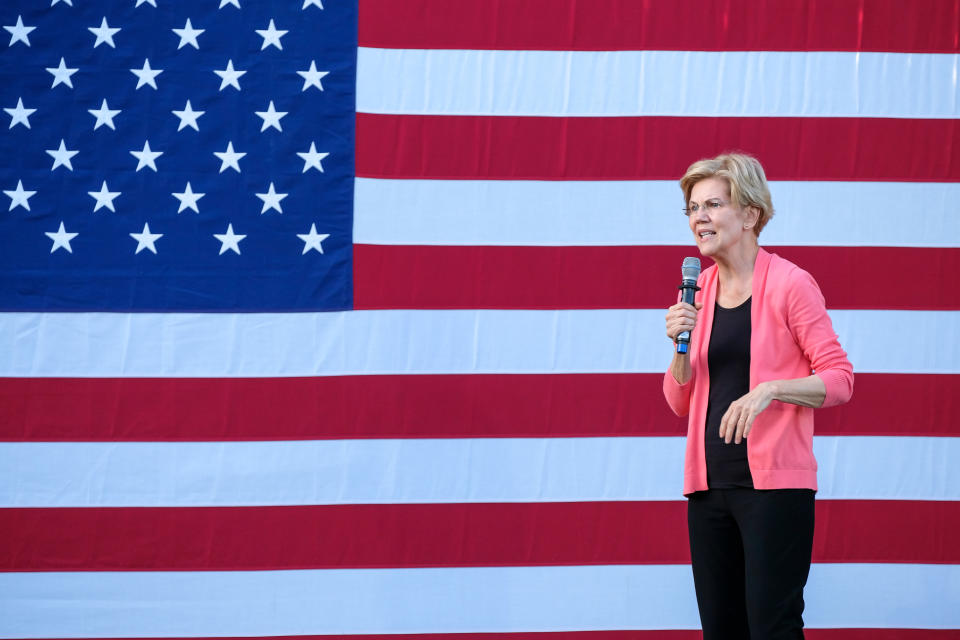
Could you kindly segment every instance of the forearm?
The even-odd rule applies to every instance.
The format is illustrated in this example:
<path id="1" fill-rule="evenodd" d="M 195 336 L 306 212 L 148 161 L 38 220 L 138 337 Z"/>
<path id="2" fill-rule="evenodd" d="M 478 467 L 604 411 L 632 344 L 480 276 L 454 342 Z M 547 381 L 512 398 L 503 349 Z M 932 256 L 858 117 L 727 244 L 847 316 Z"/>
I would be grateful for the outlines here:
<path id="1" fill-rule="evenodd" d="M 826 388 L 822 379 L 815 374 L 804 378 L 769 381 L 763 384 L 768 386 L 773 399 L 788 403 L 805 407 L 817 408 L 821 407 L 826 395 Z"/>
<path id="2" fill-rule="evenodd" d="M 666 317 L 666 335 L 673 343 L 675 348 L 678 336 L 684 332 L 691 332 L 695 328 L 698 311 L 703 305 L 699 302 L 695 305 L 679 302 L 669 308 Z M 674 347 L 673 357 L 668 372 L 679 385 L 686 385 L 690 380 L 692 376 L 689 353 L 685 354 L 679 354 Z"/>
<path id="3" fill-rule="evenodd" d="M 684 385 L 691 379 L 692 373 L 689 354 L 682 354 L 674 353 L 670 366 L 669 371 L 678 384 Z"/>
<path id="4" fill-rule="evenodd" d="M 826 388 L 822 380 L 815 374 L 804 378 L 765 381 L 759 384 L 742 397 L 731 403 L 721 420 L 719 435 L 726 443 L 735 442 L 739 444 L 742 438 L 748 436 L 754 423 L 754 419 L 769 406 L 770 402 L 775 400 L 805 407 L 818 408 L 822 405 L 826 395 Z"/>

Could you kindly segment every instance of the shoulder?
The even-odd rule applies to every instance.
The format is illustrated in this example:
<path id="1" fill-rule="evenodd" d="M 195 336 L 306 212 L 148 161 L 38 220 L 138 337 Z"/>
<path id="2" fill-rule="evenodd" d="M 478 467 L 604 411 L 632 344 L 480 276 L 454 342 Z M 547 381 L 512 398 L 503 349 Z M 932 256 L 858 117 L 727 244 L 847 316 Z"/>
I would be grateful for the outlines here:
<path id="1" fill-rule="evenodd" d="M 771 253 L 769 263 L 767 276 L 768 280 L 779 286 L 787 285 L 792 288 L 797 287 L 803 289 L 811 287 L 811 286 L 819 292 L 819 287 L 811 274 L 801 267 L 777 254 Z"/>
<path id="2" fill-rule="evenodd" d="M 817 282 L 809 272 L 792 262 L 775 254 L 770 254 L 770 259 L 767 275 L 765 291 L 776 307 L 783 309 L 788 317 L 792 317 L 796 313 L 805 313 L 812 310 L 825 310 L 825 299 Z"/>
<path id="3" fill-rule="evenodd" d="M 806 309 L 825 308 L 825 301 L 818 284 L 811 274 L 796 264 L 776 254 L 764 252 L 760 290 L 755 292 L 762 296 L 765 308 L 783 315 L 785 320 L 795 313 Z"/>

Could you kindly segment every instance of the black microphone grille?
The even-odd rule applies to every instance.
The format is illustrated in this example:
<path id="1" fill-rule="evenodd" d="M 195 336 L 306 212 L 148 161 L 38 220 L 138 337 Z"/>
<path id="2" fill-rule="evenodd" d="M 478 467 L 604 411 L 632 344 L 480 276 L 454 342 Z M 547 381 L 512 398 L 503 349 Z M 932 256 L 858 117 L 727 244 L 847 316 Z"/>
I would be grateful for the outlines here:
<path id="1" fill-rule="evenodd" d="M 699 258 L 693 257 L 687 257 L 683 259 L 682 268 L 682 276 L 683 280 L 691 280 L 696 281 L 700 275 L 701 269 L 701 264 Z"/>

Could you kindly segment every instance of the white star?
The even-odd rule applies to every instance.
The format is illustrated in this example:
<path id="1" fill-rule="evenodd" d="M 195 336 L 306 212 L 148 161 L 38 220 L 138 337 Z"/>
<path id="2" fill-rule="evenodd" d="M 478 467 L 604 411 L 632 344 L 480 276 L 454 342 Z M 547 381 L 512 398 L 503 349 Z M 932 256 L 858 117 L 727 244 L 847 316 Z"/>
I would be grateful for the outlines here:
<path id="1" fill-rule="evenodd" d="M 220 4 L 218 8 L 222 9 L 226 5 L 230 4 L 234 6 L 239 9 L 241 8 L 240 3 L 239 5 L 239 0 L 221 0 Z"/>
<path id="2" fill-rule="evenodd" d="M 177 130 L 179 131 L 188 126 L 199 132 L 199 130 L 196 120 L 206 112 L 204 111 L 194 111 L 189 100 L 187 100 L 184 110 L 180 111 L 175 110 L 171 112 L 181 120 Z"/>
<path id="3" fill-rule="evenodd" d="M 256 196 L 261 199 L 264 203 L 261 211 L 261 215 L 270 209 L 275 209 L 282 214 L 282 209 L 279 202 L 290 194 L 284 193 L 278 193 L 275 191 L 273 182 L 271 182 L 268 189 L 268 192 L 263 194 L 257 193 Z"/>
<path id="4" fill-rule="evenodd" d="M 203 33 L 206 29 L 194 29 L 190 19 L 188 18 L 183 29 L 173 29 L 171 30 L 181 38 L 178 46 L 178 50 L 187 44 L 189 44 L 199 51 L 199 46 L 197 40 L 197 36 Z"/>
<path id="5" fill-rule="evenodd" d="M 306 9 L 309 6 L 315 6 L 321 9 L 324 8 L 322 4 L 321 0 L 304 0 L 302 7 L 302 10 Z"/>
<path id="6" fill-rule="evenodd" d="M 136 240 L 138 243 L 135 254 L 138 254 L 141 250 L 146 249 L 157 255 L 157 252 L 154 244 L 157 239 L 161 238 L 165 234 L 151 233 L 148 223 L 145 223 L 141 233 L 130 233 L 129 235 Z"/>
<path id="7" fill-rule="evenodd" d="M 234 168 L 238 173 L 242 172 L 237 161 L 248 154 L 245 152 L 235 152 L 231 140 L 225 152 L 214 152 L 214 155 L 222 161 L 220 172 L 221 173 L 228 168 Z"/>
<path id="8" fill-rule="evenodd" d="M 116 129 L 113 122 L 113 117 L 120 113 L 122 110 L 110 110 L 107 103 L 106 99 L 104 99 L 99 110 L 88 110 L 88 112 L 95 116 L 97 120 L 94 126 L 94 130 L 98 129 L 101 125 L 105 125 L 114 130 Z"/>
<path id="9" fill-rule="evenodd" d="M 112 37 L 122 29 L 118 28 L 110 28 L 108 25 L 105 17 L 103 17 L 100 27 L 91 27 L 87 29 L 97 37 L 93 48 L 97 48 L 100 44 L 104 43 L 108 44 L 111 48 L 116 48 Z"/>
<path id="10" fill-rule="evenodd" d="M 214 70 L 213 72 L 221 78 L 222 80 L 219 90 L 221 91 L 228 86 L 233 86 L 239 91 L 241 88 L 238 82 L 239 77 L 245 74 L 246 70 L 235 70 L 232 63 L 232 60 L 228 60 L 227 68 L 223 70 Z"/>
<path id="11" fill-rule="evenodd" d="M 11 116 L 11 121 L 8 129 L 12 129 L 16 124 L 23 124 L 26 128 L 30 129 L 29 116 L 38 110 L 36 109 L 26 109 L 22 102 L 22 98 L 18 98 L 18 105 L 14 108 L 5 108 L 3 110 Z"/>
<path id="12" fill-rule="evenodd" d="M 12 210 L 17 206 L 22 206 L 28 211 L 30 211 L 29 198 L 36 194 L 36 191 L 27 191 L 23 189 L 22 181 L 18 180 L 17 188 L 14 190 L 4 190 L 4 194 L 11 198 L 11 202 L 8 211 Z"/>
<path id="13" fill-rule="evenodd" d="M 199 213 L 197 202 L 200 198 L 204 197 L 205 193 L 194 193 L 189 182 L 187 182 L 184 192 L 171 194 L 181 202 L 177 212 L 178 214 L 188 208 L 193 210 L 194 212 Z"/>
<path id="14" fill-rule="evenodd" d="M 154 160 L 164 153 L 160 151 L 152 151 L 149 145 L 149 141 L 145 139 L 145 143 L 141 151 L 131 150 L 130 152 L 134 157 L 138 159 L 138 163 L 136 171 L 138 171 L 145 167 L 148 167 L 156 172 L 158 171 Z"/>
<path id="15" fill-rule="evenodd" d="M 135 7 L 136 8 L 140 6 L 142 5 L 140 4 L 148 3 L 154 7 L 157 7 L 156 0 L 137 0 Z"/>
<path id="16" fill-rule="evenodd" d="M 58 248 L 64 248 L 70 253 L 72 253 L 72 249 L 69 242 L 80 234 L 76 233 L 69 233 L 65 231 L 64 223 L 61 221 L 57 232 L 45 232 L 46 235 L 53 240 L 53 245 L 51 251 L 51 253 L 55 252 Z"/>
<path id="17" fill-rule="evenodd" d="M 3 26 L 4 29 L 11 33 L 11 37 L 8 46 L 11 46 L 17 42 L 22 42 L 29 47 L 31 46 L 28 36 L 29 33 L 36 29 L 36 27 L 29 26 L 25 26 L 22 21 L 22 16 L 18 15 L 17 24 L 10 26 Z"/>
<path id="18" fill-rule="evenodd" d="M 321 245 L 322 241 L 328 238 L 330 234 L 318 234 L 316 231 L 315 224 L 311 224 L 310 230 L 308 234 L 297 234 L 298 238 L 304 241 L 305 245 L 302 252 L 302 255 L 306 254 L 309 250 L 314 249 L 323 255 L 323 250 Z"/>
<path id="19" fill-rule="evenodd" d="M 148 85 L 155 89 L 158 89 L 155 78 L 164 71 L 161 69 L 151 69 L 148 57 L 144 62 L 142 69 L 129 69 L 133 74 L 137 76 L 138 80 L 136 89 L 140 88 L 144 85 Z"/>
<path id="20" fill-rule="evenodd" d="M 330 153 L 322 152 L 317 152 L 316 147 L 314 142 L 312 142 L 308 152 L 297 152 L 297 155 L 304 160 L 304 166 L 302 172 L 303 173 L 307 172 L 310 168 L 315 168 L 322 173 L 324 172 L 321 161 L 327 157 Z"/>
<path id="21" fill-rule="evenodd" d="M 52 0 L 50 7 L 51 5 L 51 7 L 55 5 L 59 2 L 62 1 L 66 4 L 70 6 L 74 6 L 72 4 L 72 0 Z"/>
<path id="22" fill-rule="evenodd" d="M 286 30 L 277 30 L 273 19 L 271 19 L 266 30 L 256 30 L 256 33 L 263 38 L 263 43 L 261 49 L 261 51 L 272 45 L 281 50 L 282 50 L 282 46 L 280 40 L 282 36 L 289 32 Z"/>
<path id="23" fill-rule="evenodd" d="M 71 76 L 78 71 L 78 68 L 67 68 L 63 57 L 62 56 L 58 68 L 46 68 L 47 71 L 53 75 L 54 79 L 51 88 L 53 88 L 62 83 L 73 89 L 71 78 Z"/>
<path id="24" fill-rule="evenodd" d="M 46 150 L 47 154 L 54 158 L 54 163 L 51 169 L 51 172 L 60 166 L 66 166 L 70 171 L 74 170 L 70 159 L 78 153 L 77 149 L 72 151 L 66 149 L 64 139 L 61 139 L 59 147 L 57 150 Z"/>
<path id="25" fill-rule="evenodd" d="M 264 112 L 255 112 L 257 116 L 261 117 L 263 121 L 261 132 L 265 131 L 269 127 L 273 127 L 282 132 L 282 129 L 280 125 L 280 119 L 286 116 L 288 112 L 280 112 L 276 111 L 272 99 L 268 105 L 268 110 Z"/>
<path id="26" fill-rule="evenodd" d="M 327 71 L 318 71 L 315 64 L 315 61 L 311 61 L 310 69 L 305 71 L 297 71 L 296 73 L 304 78 L 304 82 L 302 91 L 306 91 L 309 87 L 314 86 L 323 92 L 323 88 L 321 82 L 322 78 L 330 73 Z"/>
<path id="27" fill-rule="evenodd" d="M 94 212 L 103 207 L 108 208 L 111 212 L 116 212 L 112 201 L 122 193 L 120 192 L 109 192 L 106 181 L 103 181 L 101 189 L 99 192 L 88 192 L 88 194 L 96 200 L 96 204 L 94 208 Z"/>
<path id="28" fill-rule="evenodd" d="M 239 242 L 244 239 L 246 235 L 235 234 L 232 228 L 232 224 L 228 224 L 228 228 L 225 234 L 213 234 L 215 238 L 221 242 L 221 247 L 219 253 L 220 256 L 228 250 L 233 250 L 236 254 L 240 255 Z"/>

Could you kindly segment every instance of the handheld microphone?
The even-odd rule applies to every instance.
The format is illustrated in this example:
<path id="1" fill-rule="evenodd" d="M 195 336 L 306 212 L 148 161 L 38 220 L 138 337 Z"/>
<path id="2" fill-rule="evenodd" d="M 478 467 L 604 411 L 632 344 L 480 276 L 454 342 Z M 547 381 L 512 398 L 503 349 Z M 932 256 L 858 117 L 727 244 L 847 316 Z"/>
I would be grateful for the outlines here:
<path id="1" fill-rule="evenodd" d="M 682 291 L 681 298 L 682 302 L 693 305 L 695 298 L 695 292 L 700 290 L 696 283 L 701 271 L 700 259 L 693 257 L 688 257 L 683 259 L 682 268 L 682 283 L 678 288 Z M 684 331 L 677 336 L 676 343 L 676 352 L 682 354 L 688 353 L 690 338 L 690 331 Z"/>

